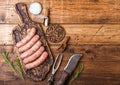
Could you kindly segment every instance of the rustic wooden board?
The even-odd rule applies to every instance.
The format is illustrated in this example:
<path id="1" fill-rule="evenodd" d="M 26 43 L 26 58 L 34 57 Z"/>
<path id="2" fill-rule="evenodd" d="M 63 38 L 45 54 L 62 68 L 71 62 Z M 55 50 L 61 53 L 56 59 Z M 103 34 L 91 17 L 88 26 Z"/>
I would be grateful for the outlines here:
<path id="1" fill-rule="evenodd" d="M 97 23 L 120 23 L 120 4 L 119 0 L 4 0 L 4 2 L 1 0 L 0 3 L 0 9 L 1 7 L 0 14 L 0 22 L 3 23 L 15 23 L 19 22 L 16 14 L 14 8 L 14 4 L 18 2 L 24 2 L 28 4 L 28 7 L 30 3 L 34 1 L 38 1 L 42 3 L 44 9 L 49 8 L 50 8 L 50 11 L 51 23 L 71 23 L 75 24 L 80 23 L 88 23 L 92 24 Z M 40 19 L 36 19 L 36 21 L 41 21 Z M 34 18 L 33 15 L 32 17 Z M 44 12 L 43 13 L 44 15 Z"/>
<path id="2" fill-rule="evenodd" d="M 120 59 L 119 55 L 120 49 L 120 44 L 95 44 L 81 44 L 76 47 L 75 45 L 70 45 L 68 49 L 65 51 L 63 61 L 59 69 L 59 70 L 55 76 L 55 84 L 58 79 L 59 79 L 60 75 L 64 68 L 67 63 L 68 60 L 70 56 L 74 53 L 82 53 L 84 55 L 77 67 L 75 72 L 76 72 L 79 66 L 83 63 L 85 66 L 85 68 L 83 72 L 71 85 L 79 84 L 92 85 L 92 84 L 94 85 L 98 84 L 97 85 L 107 84 L 114 85 L 119 85 L 120 83 L 120 67 L 119 69 L 120 61 L 119 63 Z M 1 74 L 0 80 L 2 85 L 18 85 L 22 84 L 27 85 L 45 85 L 47 78 L 45 81 L 39 82 L 34 82 L 26 78 L 25 81 L 21 80 L 19 76 L 12 72 L 11 70 L 4 61 L 1 55 L 1 53 L 4 49 L 8 51 L 11 58 L 12 59 L 14 60 L 15 58 L 15 54 L 13 48 L 13 46 L 0 46 L 1 50 L 0 51 L 0 63 L 1 69 L 0 76 Z M 52 46 L 52 50 L 57 48 L 57 46 Z M 56 56 L 57 52 L 54 50 L 53 51 L 54 51 Z M 19 83 L 19 84 L 16 83 L 20 82 Z"/>
<path id="3" fill-rule="evenodd" d="M 51 23 L 59 23 L 64 27 L 66 31 L 66 35 L 69 35 L 71 38 L 67 49 L 64 54 L 64 58 L 62 64 L 60 68 L 55 76 L 55 84 L 64 68 L 70 56 L 75 53 L 81 53 L 84 55 L 79 64 L 78 67 L 83 63 L 85 66 L 85 68 L 83 72 L 75 81 L 70 84 L 73 85 L 79 84 L 84 85 L 120 85 L 120 1 L 118 0 L 4 0 L 0 0 L 0 68 L 0 85 L 22 85 L 20 84 L 27 85 L 45 85 L 47 80 L 40 82 L 34 82 L 28 79 L 22 80 L 20 78 L 17 74 L 13 73 L 6 63 L 4 61 L 1 55 L 4 49 L 8 51 L 10 56 L 13 60 L 14 62 L 16 54 L 14 51 L 12 36 L 12 31 L 15 26 L 20 22 L 19 18 L 14 8 L 15 3 L 22 2 L 26 3 L 29 6 L 30 3 L 36 1 L 40 2 L 43 6 L 43 9 L 42 14 L 45 14 L 46 9 L 50 7 L 50 13 Z M 59 53 L 56 50 L 60 43 L 54 44 L 55 43 L 50 43 L 52 50 L 54 52 L 54 56 L 55 55 Z M 44 20 L 37 18 L 40 16 L 33 16 L 31 13 L 30 15 L 33 20 L 41 23 Z M 76 68 L 75 72 L 76 72 L 78 68 Z M 46 28 L 43 29 L 46 30 Z"/>
<path id="4" fill-rule="evenodd" d="M 87 43 L 120 43 L 120 25 L 113 25 L 103 24 L 105 25 L 97 24 L 92 25 L 90 24 L 85 25 L 73 24 L 61 24 L 61 26 L 65 28 L 67 35 L 71 37 L 70 43 L 72 44 Z M 0 24 L 0 35 L 1 33 L 0 43 L 1 45 L 6 44 L 13 44 L 12 35 L 12 31 L 17 24 Z M 46 28 L 43 29 L 46 30 Z"/>

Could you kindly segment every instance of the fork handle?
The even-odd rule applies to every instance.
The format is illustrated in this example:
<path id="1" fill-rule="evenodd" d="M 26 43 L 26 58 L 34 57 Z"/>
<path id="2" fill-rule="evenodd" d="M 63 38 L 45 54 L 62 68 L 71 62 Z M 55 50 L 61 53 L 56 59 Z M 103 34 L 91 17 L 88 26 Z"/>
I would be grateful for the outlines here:
<path id="1" fill-rule="evenodd" d="M 47 85 L 54 85 L 53 80 L 54 82 L 54 78 L 53 75 L 51 75 L 47 82 Z"/>

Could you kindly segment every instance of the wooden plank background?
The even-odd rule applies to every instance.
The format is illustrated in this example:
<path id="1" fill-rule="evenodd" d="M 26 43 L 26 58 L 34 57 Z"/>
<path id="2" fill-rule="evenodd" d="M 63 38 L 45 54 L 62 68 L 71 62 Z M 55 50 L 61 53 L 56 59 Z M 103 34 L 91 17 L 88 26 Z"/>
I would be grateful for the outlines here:
<path id="1" fill-rule="evenodd" d="M 70 56 L 75 53 L 81 53 L 84 55 L 80 62 L 78 67 L 83 63 L 85 66 L 83 73 L 73 82 L 69 85 L 74 85 L 78 84 L 85 85 L 120 85 L 120 1 L 118 0 L 4 0 L 0 0 L 0 68 L 0 85 L 22 85 L 20 84 L 27 85 L 45 85 L 50 73 L 49 74 L 45 80 L 41 82 L 34 82 L 27 78 L 24 80 L 20 79 L 18 75 L 12 72 L 11 70 L 4 61 L 1 55 L 2 51 L 6 49 L 9 53 L 10 57 L 14 60 L 16 54 L 14 50 L 13 42 L 12 37 L 12 31 L 17 24 L 21 23 L 18 16 L 15 11 L 14 6 L 15 4 L 19 2 L 23 2 L 27 4 L 29 8 L 30 3 L 35 1 L 39 2 L 43 5 L 43 9 L 42 14 L 45 14 L 45 11 L 48 7 L 50 10 L 50 22 L 53 23 L 57 23 L 61 24 L 61 26 L 65 28 L 66 32 L 66 35 L 68 35 L 71 37 L 68 48 L 67 49 L 64 53 L 64 58 L 61 66 L 58 72 L 56 73 L 55 78 L 55 84 L 60 76 Z M 55 56 L 57 54 L 56 49 L 60 43 L 54 44 L 55 43 L 50 43 L 52 50 Z M 40 16 L 34 16 L 30 14 L 31 18 L 35 21 L 40 22 L 43 20 L 37 18 Z M 43 30 L 46 30 L 45 26 Z M 75 72 L 76 72 L 78 68 L 76 68 Z"/>

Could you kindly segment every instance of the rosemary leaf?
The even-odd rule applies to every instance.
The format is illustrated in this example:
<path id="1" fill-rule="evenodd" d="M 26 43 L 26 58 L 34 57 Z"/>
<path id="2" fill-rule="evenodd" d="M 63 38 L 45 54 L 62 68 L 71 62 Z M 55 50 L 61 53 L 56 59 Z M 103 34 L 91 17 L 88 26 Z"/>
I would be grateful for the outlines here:
<path id="1" fill-rule="evenodd" d="M 8 63 L 9 62 L 8 59 L 8 55 L 5 50 L 2 54 L 3 57 L 6 63 L 7 62 Z"/>
<path id="2" fill-rule="evenodd" d="M 20 76 L 24 81 L 24 75 L 21 63 L 19 58 L 17 56 L 16 62 L 18 69 L 18 71 Z"/>
<path id="3" fill-rule="evenodd" d="M 79 68 L 77 72 L 75 73 L 70 81 L 70 83 L 75 80 L 84 69 L 84 64 L 82 64 Z"/>
<path id="4" fill-rule="evenodd" d="M 5 50 L 2 54 L 3 57 L 5 61 L 14 72 L 15 72 L 15 68 L 12 61 L 10 59 L 7 52 Z"/>

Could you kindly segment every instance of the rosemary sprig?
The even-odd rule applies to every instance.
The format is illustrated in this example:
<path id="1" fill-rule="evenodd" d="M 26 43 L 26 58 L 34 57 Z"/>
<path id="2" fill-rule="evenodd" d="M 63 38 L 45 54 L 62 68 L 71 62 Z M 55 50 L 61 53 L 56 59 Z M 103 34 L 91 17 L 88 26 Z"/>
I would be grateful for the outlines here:
<path id="1" fill-rule="evenodd" d="M 20 76 L 24 81 L 24 75 L 21 63 L 19 58 L 17 56 L 16 62 L 18 69 L 18 71 Z"/>
<path id="2" fill-rule="evenodd" d="M 5 61 L 14 72 L 16 72 L 15 68 L 12 61 L 10 59 L 7 52 L 5 50 L 2 54 L 3 57 Z"/>
<path id="3" fill-rule="evenodd" d="M 3 57 L 5 61 L 12 70 L 16 73 L 16 71 L 15 67 L 13 63 L 10 59 L 7 52 L 5 50 L 2 54 Z M 16 63 L 18 68 L 18 72 L 19 72 L 21 78 L 24 79 L 24 75 L 23 71 L 19 58 L 17 56 Z"/>
<path id="4" fill-rule="evenodd" d="M 77 72 L 75 73 L 70 81 L 70 83 L 75 80 L 84 69 L 84 64 L 82 64 L 79 68 Z"/>

